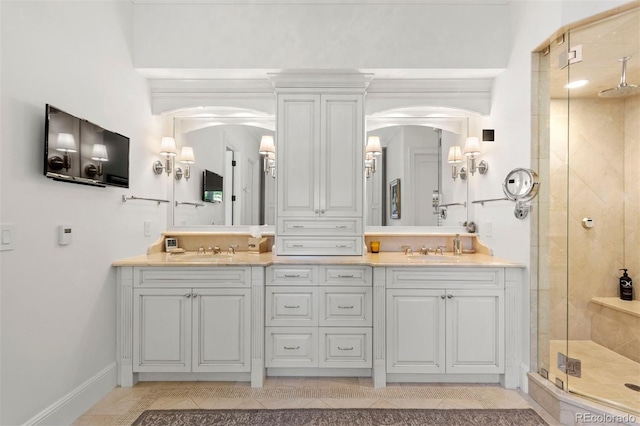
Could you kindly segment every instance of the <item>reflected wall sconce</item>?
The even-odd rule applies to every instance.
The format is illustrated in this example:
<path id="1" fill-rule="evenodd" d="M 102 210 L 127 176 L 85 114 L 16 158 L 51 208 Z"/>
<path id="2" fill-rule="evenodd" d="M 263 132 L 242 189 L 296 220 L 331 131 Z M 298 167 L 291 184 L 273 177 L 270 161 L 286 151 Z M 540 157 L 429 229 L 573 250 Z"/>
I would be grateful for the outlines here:
<path id="1" fill-rule="evenodd" d="M 108 161 L 108 156 L 106 146 L 103 144 L 93 144 L 92 150 L 91 159 L 98 162 L 97 168 L 94 164 L 89 164 L 85 166 L 85 174 L 92 178 L 96 176 L 103 176 L 103 164 L 101 163 Z"/>
<path id="2" fill-rule="evenodd" d="M 195 164 L 195 157 L 194 152 L 192 147 L 186 146 L 181 147 L 180 162 L 185 164 L 184 169 L 184 174 L 180 167 L 176 167 L 175 176 L 176 180 L 180 180 L 184 176 L 187 181 L 189 180 L 190 176 L 190 164 Z"/>
<path id="3" fill-rule="evenodd" d="M 260 142 L 259 153 L 264 156 L 263 159 L 263 167 L 265 174 L 271 173 L 272 177 L 275 178 L 276 161 L 275 152 L 275 147 L 274 140 L 273 136 L 269 135 L 263 135 Z"/>
<path id="4" fill-rule="evenodd" d="M 463 158 L 462 157 L 462 152 L 460 146 L 456 145 L 449 148 L 448 157 L 448 163 L 452 165 L 452 177 L 455 181 L 459 175 L 457 167 L 457 164 L 462 162 Z M 462 180 L 466 179 L 466 169 L 463 177 L 462 173 L 459 174 Z"/>
<path id="5" fill-rule="evenodd" d="M 169 176 L 172 171 L 172 161 L 176 154 L 176 145 L 174 137 L 163 137 L 161 143 L 160 151 L 160 155 L 166 156 L 165 165 L 163 165 L 161 161 L 158 160 L 153 163 L 153 169 L 154 173 L 158 175 L 165 171 Z"/>
<path id="6" fill-rule="evenodd" d="M 382 150 L 379 136 L 369 136 L 367 142 L 365 150 L 365 164 L 366 178 L 370 178 L 372 174 L 376 172 L 377 162 L 377 157 L 382 154 Z"/>
<path id="7" fill-rule="evenodd" d="M 63 152 L 63 156 L 62 160 L 59 156 L 55 156 L 49 159 L 49 164 L 52 170 L 59 170 L 63 168 L 67 171 L 71 168 L 71 158 L 69 153 L 73 153 L 77 152 L 77 149 L 74 136 L 68 133 L 59 133 L 57 140 L 57 151 Z"/>
<path id="8" fill-rule="evenodd" d="M 479 162 L 476 167 L 476 155 L 480 154 L 480 145 L 478 137 L 468 137 L 466 140 L 464 150 L 464 155 L 468 157 L 471 161 L 469 171 L 473 176 L 476 170 L 483 175 L 487 173 L 489 167 L 487 162 L 483 160 Z"/>

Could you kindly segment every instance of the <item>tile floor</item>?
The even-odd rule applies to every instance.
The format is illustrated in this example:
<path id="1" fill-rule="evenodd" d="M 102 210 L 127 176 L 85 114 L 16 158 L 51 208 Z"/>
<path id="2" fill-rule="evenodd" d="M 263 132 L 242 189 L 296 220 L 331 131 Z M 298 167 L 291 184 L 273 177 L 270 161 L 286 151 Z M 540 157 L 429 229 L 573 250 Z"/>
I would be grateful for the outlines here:
<path id="1" fill-rule="evenodd" d="M 566 388 L 573 392 L 604 403 L 631 413 L 640 415 L 640 392 L 634 391 L 624 386 L 625 382 L 640 385 L 640 364 L 633 361 L 589 340 L 569 340 L 567 349 L 567 341 L 561 340 L 551 340 L 550 345 L 550 364 L 549 378 L 553 381 L 559 376 L 565 383 Z M 558 352 L 582 360 L 581 377 L 568 377 L 557 369 L 556 357 Z"/>
<path id="2" fill-rule="evenodd" d="M 131 388 L 116 388 L 75 421 L 73 425 L 129 425 L 146 409 L 230 409 L 234 408 L 257 409 L 300 408 L 429 408 L 436 409 L 491 408 L 532 408 L 551 425 L 559 425 L 554 419 L 527 395 L 518 390 L 507 390 L 498 385 L 486 384 L 390 384 L 384 389 L 374 389 L 370 378 L 307 378 L 269 377 L 262 388 L 251 388 L 248 382 L 142 382 Z"/>

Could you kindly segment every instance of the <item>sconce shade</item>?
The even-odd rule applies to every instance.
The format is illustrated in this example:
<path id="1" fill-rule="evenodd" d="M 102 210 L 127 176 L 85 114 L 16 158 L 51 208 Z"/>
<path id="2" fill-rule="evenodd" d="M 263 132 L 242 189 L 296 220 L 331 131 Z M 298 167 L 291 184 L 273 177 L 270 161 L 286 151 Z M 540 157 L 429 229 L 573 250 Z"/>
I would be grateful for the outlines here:
<path id="1" fill-rule="evenodd" d="M 176 154 L 176 146 L 175 139 L 172 137 L 163 137 L 161 142 L 160 153 L 161 155 L 170 156 L 175 156 Z"/>
<path id="2" fill-rule="evenodd" d="M 478 137 L 468 137 L 466 140 L 464 150 L 464 155 L 467 156 L 472 156 L 480 153 L 480 146 Z"/>
<path id="3" fill-rule="evenodd" d="M 382 150 L 379 136 L 369 136 L 368 139 L 365 151 L 367 153 L 371 153 L 374 155 L 380 155 L 382 154 Z"/>
<path id="4" fill-rule="evenodd" d="M 56 150 L 63 152 L 77 152 L 75 140 L 73 135 L 68 133 L 59 133 L 57 140 L 57 146 Z"/>
<path id="5" fill-rule="evenodd" d="M 448 159 L 448 163 L 454 164 L 455 163 L 461 163 L 462 161 L 462 154 L 460 146 L 455 145 L 457 146 L 452 146 L 449 148 Z"/>
<path id="6" fill-rule="evenodd" d="M 108 156 L 106 148 L 106 146 L 102 144 L 94 144 L 92 150 L 92 152 L 91 159 L 94 160 L 103 162 L 108 161 Z"/>
<path id="7" fill-rule="evenodd" d="M 183 163 L 190 164 L 195 163 L 195 159 L 194 152 L 192 147 L 185 146 L 181 148 L 180 161 Z"/>
<path id="8" fill-rule="evenodd" d="M 275 153 L 275 147 L 274 140 L 273 136 L 267 135 L 263 135 L 261 139 L 261 141 L 259 149 L 259 153 L 265 155 L 269 153 Z"/>

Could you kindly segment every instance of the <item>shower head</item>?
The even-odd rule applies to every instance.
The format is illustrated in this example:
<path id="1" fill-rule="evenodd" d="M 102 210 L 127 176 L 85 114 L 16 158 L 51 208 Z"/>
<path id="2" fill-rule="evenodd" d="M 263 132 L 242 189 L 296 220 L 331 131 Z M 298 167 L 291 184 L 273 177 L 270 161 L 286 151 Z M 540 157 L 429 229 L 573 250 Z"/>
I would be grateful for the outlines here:
<path id="1" fill-rule="evenodd" d="M 600 91 L 597 96 L 604 97 L 624 97 L 633 95 L 640 94 L 640 86 L 628 84 L 626 82 L 626 65 L 627 61 L 632 57 L 626 56 L 619 60 L 622 64 L 622 68 L 621 79 L 620 83 L 617 87 Z"/>

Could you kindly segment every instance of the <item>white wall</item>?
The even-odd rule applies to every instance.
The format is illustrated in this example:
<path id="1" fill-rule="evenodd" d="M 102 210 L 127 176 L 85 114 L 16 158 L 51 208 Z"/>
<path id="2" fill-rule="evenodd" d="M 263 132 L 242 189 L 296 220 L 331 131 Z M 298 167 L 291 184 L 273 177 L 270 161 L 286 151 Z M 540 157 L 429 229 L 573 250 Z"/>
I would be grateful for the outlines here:
<path id="1" fill-rule="evenodd" d="M 140 201 L 121 202 L 121 194 L 166 198 L 165 180 L 150 172 L 161 135 L 150 112 L 148 85 L 134 70 L 130 53 L 133 19 L 131 3 L 125 2 L 2 1 L 0 5 L 2 54 L 1 97 L 2 119 L 0 146 L 1 222 L 14 224 L 15 250 L 0 253 L 1 275 L 1 385 L 2 395 L 0 423 L 4 425 L 22 424 L 115 362 L 115 270 L 110 265 L 116 259 L 140 254 L 158 237 L 166 222 L 166 206 Z M 57 182 L 42 176 L 45 103 L 50 104 L 131 138 L 130 167 L 130 189 L 100 188 Z M 69 223 L 73 228 L 73 243 L 68 246 L 57 246 L 56 226 Z M 144 220 L 152 221 L 152 237 L 143 237 Z"/>
<path id="2" fill-rule="evenodd" d="M 135 6 L 135 40 L 134 51 L 135 65 L 140 68 L 225 69 L 355 69 L 372 68 L 495 69 L 505 67 L 509 42 L 505 24 L 508 20 L 508 7 L 504 4 L 323 4 L 296 4 L 285 4 L 139 4 Z"/>

